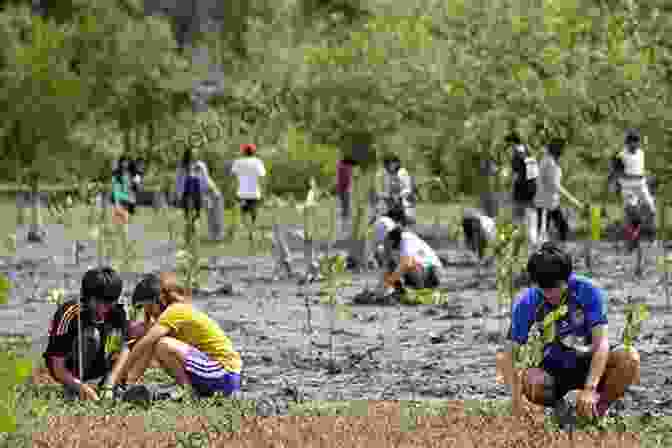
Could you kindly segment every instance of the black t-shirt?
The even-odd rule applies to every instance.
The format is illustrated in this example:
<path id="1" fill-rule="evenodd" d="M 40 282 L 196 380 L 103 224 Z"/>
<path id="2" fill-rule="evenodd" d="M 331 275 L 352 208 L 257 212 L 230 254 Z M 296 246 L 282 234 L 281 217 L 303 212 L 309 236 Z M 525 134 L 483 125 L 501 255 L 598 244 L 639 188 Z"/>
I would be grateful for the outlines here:
<path id="1" fill-rule="evenodd" d="M 49 329 L 49 341 L 43 357 L 48 362 L 50 357 L 70 357 L 75 342 L 78 336 L 78 319 L 80 312 L 80 307 L 77 301 L 69 301 L 59 306 L 52 319 Z M 126 348 L 128 343 L 128 322 L 125 310 L 121 304 L 117 304 L 112 310 L 105 321 L 99 323 L 87 321 L 87 319 L 82 319 L 82 328 L 86 328 L 94 326 L 100 330 L 102 341 L 103 349 L 112 334 L 117 333 L 121 336 L 121 349 Z"/>

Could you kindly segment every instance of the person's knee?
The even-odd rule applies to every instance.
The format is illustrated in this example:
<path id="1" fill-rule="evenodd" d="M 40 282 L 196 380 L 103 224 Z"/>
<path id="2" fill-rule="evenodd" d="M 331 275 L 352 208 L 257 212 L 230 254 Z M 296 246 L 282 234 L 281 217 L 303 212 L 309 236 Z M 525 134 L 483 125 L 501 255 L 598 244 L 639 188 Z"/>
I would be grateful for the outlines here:
<path id="1" fill-rule="evenodd" d="M 610 353 L 610 357 L 614 358 L 612 363 L 613 368 L 622 373 L 624 377 L 632 378 L 631 379 L 632 384 L 636 384 L 639 382 L 640 356 L 638 352 L 634 349 L 626 351 L 621 349 Z"/>
<path id="2" fill-rule="evenodd" d="M 640 356 L 637 350 L 633 348 L 627 350 L 623 349 L 616 349 L 610 353 L 610 357 L 614 357 L 615 364 L 619 366 L 624 367 L 634 365 L 639 365 L 640 361 Z"/>
<path id="3" fill-rule="evenodd" d="M 553 377 L 540 368 L 528 368 L 523 376 L 523 391 L 528 400 L 536 404 L 543 406 L 549 406 L 553 404 L 555 400 L 554 386 L 555 384 Z"/>

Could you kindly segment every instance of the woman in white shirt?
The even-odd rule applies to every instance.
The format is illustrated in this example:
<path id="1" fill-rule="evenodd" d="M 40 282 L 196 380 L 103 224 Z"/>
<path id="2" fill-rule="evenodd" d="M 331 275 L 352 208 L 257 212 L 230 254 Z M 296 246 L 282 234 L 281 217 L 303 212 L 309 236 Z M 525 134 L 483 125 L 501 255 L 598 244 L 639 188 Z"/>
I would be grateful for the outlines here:
<path id="1" fill-rule="evenodd" d="M 231 168 L 231 172 L 238 177 L 238 183 L 239 185 L 237 195 L 240 202 L 242 215 L 250 215 L 252 224 L 256 224 L 258 203 L 261 199 L 261 193 L 259 183 L 259 177 L 266 177 L 266 170 L 263 161 L 256 157 L 256 145 L 252 144 L 242 144 L 241 147 L 242 158 L 235 160 Z"/>

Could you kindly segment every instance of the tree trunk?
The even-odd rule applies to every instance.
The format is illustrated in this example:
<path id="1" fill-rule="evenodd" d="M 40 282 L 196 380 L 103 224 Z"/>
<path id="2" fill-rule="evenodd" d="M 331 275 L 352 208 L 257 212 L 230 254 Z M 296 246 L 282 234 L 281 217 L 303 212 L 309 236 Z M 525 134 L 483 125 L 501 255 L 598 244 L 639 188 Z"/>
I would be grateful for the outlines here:
<path id="1" fill-rule="evenodd" d="M 357 168 L 359 175 L 354 179 L 353 198 L 354 207 L 352 231 L 350 239 L 350 245 L 349 256 L 355 265 L 355 269 L 366 269 L 367 263 L 367 226 L 369 218 L 368 208 L 368 194 L 372 187 L 372 183 L 375 178 L 375 169 L 370 169 L 366 171 L 361 171 Z"/>
<path id="2" fill-rule="evenodd" d="M 27 240 L 33 242 L 43 242 L 46 235 L 43 226 L 41 212 L 40 208 L 41 208 L 39 193 L 39 181 L 35 179 L 31 181 L 31 220 Z"/>

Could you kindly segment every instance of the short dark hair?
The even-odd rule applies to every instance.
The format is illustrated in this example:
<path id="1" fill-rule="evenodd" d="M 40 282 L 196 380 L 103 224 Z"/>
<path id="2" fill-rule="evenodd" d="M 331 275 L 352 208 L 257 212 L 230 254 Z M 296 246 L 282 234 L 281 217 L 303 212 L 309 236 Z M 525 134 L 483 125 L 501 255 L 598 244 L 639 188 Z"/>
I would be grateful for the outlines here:
<path id="1" fill-rule="evenodd" d="M 554 138 L 549 142 L 548 147 L 549 151 L 556 159 L 562 156 L 566 145 L 566 141 L 561 138 Z"/>
<path id="2" fill-rule="evenodd" d="M 394 249 L 398 249 L 400 246 L 403 231 L 401 227 L 395 227 L 395 228 L 389 231 L 386 236 L 386 239 L 392 243 L 393 244 L 391 244 Z"/>
<path id="3" fill-rule="evenodd" d="M 158 275 L 153 273 L 151 273 L 144 276 L 135 288 L 131 300 L 133 306 L 158 303 L 160 295 L 160 279 Z"/>
<path id="4" fill-rule="evenodd" d="M 518 144 L 516 145 L 522 144 L 522 141 L 520 135 L 515 131 L 511 131 L 505 138 L 505 142 L 511 144 Z"/>
<path id="5" fill-rule="evenodd" d="M 384 162 L 400 162 L 400 160 L 398 156 L 396 154 L 389 152 L 390 153 L 386 153 L 383 159 Z"/>
<path id="6" fill-rule="evenodd" d="M 398 204 L 393 206 L 389 209 L 385 215 L 394 221 L 394 222 L 403 226 L 407 225 L 407 217 L 403 205 Z"/>
<path id="7" fill-rule="evenodd" d="M 631 128 L 626 131 L 625 142 L 628 143 L 639 143 L 641 140 L 641 136 L 638 130 L 634 129 Z"/>
<path id="8" fill-rule="evenodd" d="M 532 282 L 538 284 L 541 289 L 557 287 L 562 281 L 568 281 L 573 271 L 573 265 L 571 255 L 552 242 L 547 242 L 528 259 L 527 270 L 530 276 Z"/>
<path id="9" fill-rule="evenodd" d="M 123 283 L 121 278 L 117 272 L 111 267 L 103 267 L 89 270 L 84 274 L 81 283 L 81 296 L 83 300 L 97 299 L 107 303 L 113 303 L 117 301 L 121 295 L 123 288 Z"/>

